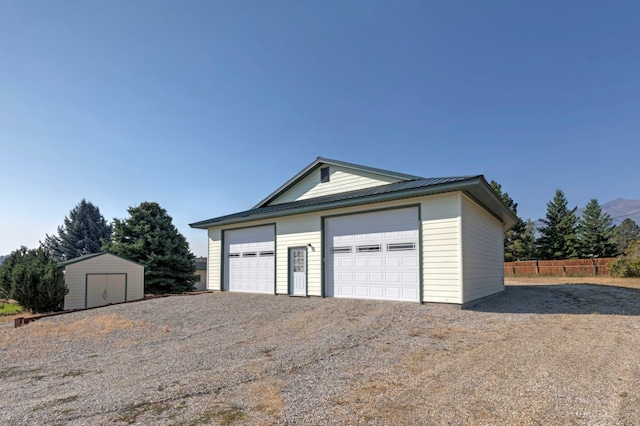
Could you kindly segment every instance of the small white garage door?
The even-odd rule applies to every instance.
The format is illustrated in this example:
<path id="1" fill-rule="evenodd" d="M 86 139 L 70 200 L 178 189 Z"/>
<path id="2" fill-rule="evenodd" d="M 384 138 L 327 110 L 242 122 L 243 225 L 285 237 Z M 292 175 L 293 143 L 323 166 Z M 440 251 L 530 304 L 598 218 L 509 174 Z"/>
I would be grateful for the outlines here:
<path id="1" fill-rule="evenodd" d="M 226 231 L 224 235 L 225 243 L 224 255 L 225 259 L 224 290 L 239 292 L 264 293 L 275 293 L 275 226 L 263 226 L 250 228 Z"/>
<path id="2" fill-rule="evenodd" d="M 344 216 L 326 219 L 325 225 L 326 239 L 326 296 L 335 297 L 391 300 L 419 302 L 419 220 L 417 208 L 400 209 Z"/>

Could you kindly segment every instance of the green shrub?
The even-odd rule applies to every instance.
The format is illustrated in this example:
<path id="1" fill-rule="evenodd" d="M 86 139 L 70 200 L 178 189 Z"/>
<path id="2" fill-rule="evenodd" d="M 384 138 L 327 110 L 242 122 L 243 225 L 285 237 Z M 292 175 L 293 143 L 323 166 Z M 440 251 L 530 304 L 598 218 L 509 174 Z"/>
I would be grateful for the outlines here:
<path id="1" fill-rule="evenodd" d="M 631 277 L 640 277 L 640 239 L 630 244 L 624 255 L 616 259 L 615 261 L 608 265 L 608 271 L 611 276 L 624 278 Z"/>
<path id="2" fill-rule="evenodd" d="M 624 256 L 618 258 L 614 261 L 608 265 L 609 274 L 613 277 L 625 278 L 632 277 L 640 277 L 640 259 L 635 259 Z"/>
<path id="3" fill-rule="evenodd" d="M 10 284 L 10 297 L 18 302 L 23 308 L 35 313 L 54 311 L 60 307 L 68 290 L 64 283 L 64 276 L 57 264 L 43 248 L 28 250 L 23 247 L 9 256 L 15 259 L 10 268 L 4 270 L 3 278 Z"/>

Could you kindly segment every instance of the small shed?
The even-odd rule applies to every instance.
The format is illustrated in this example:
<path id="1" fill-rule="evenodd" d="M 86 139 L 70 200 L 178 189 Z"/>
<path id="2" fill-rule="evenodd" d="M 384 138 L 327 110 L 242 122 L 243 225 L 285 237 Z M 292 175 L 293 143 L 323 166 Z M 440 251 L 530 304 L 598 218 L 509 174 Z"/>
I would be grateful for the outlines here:
<path id="1" fill-rule="evenodd" d="M 64 269 L 65 283 L 69 290 L 64 300 L 64 309 L 79 309 L 99 306 L 144 298 L 144 266 L 136 262 L 119 257 L 109 253 L 101 252 L 82 256 L 59 263 L 60 267 Z"/>
<path id="2" fill-rule="evenodd" d="M 196 280 L 194 290 L 198 291 L 202 291 L 207 289 L 207 257 L 199 257 L 194 260 L 196 267 Z"/>

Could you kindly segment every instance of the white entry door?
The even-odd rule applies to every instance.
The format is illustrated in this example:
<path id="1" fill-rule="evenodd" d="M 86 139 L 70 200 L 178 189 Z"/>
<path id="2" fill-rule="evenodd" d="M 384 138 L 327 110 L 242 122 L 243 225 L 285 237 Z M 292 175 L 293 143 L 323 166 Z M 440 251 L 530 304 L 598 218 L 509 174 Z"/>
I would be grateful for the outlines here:
<path id="1" fill-rule="evenodd" d="M 292 289 L 292 294 L 298 296 L 306 296 L 307 290 L 307 262 L 306 257 L 307 253 L 306 248 L 295 248 L 290 250 L 290 256 L 289 260 Z"/>
<path id="2" fill-rule="evenodd" d="M 326 241 L 325 249 L 326 263 L 326 282 L 325 293 L 327 297 L 335 297 L 411 301 L 420 302 L 419 257 L 419 217 L 417 208 L 398 209 L 327 218 L 325 223 Z"/>

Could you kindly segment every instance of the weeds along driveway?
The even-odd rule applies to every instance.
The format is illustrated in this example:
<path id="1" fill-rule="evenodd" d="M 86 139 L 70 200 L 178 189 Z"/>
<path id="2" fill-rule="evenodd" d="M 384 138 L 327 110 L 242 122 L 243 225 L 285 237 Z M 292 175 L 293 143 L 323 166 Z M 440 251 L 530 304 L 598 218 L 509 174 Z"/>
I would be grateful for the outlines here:
<path id="1" fill-rule="evenodd" d="M 158 424 L 175 425 L 224 424 L 640 424 L 640 316 L 639 290 L 583 285 L 508 285 L 506 293 L 464 312 L 450 307 L 401 303 L 222 293 L 157 299 L 47 318 L 17 329 L 0 330 L 0 424 Z"/>

